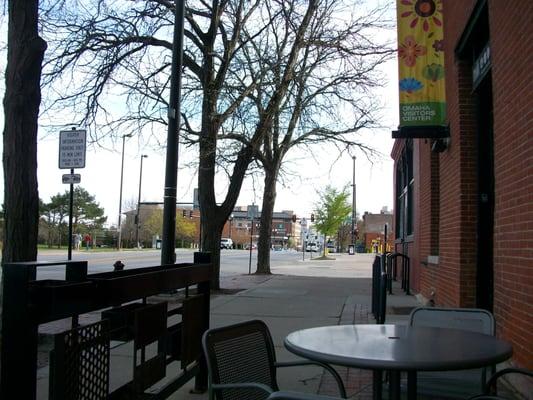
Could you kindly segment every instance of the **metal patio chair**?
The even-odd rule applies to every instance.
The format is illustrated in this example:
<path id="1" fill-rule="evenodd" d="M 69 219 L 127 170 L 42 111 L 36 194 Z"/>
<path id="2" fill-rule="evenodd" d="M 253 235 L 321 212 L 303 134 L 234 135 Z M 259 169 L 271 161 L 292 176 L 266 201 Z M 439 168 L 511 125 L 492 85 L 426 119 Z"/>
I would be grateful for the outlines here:
<path id="1" fill-rule="evenodd" d="M 498 396 L 498 392 L 497 383 L 500 378 L 506 375 L 511 374 L 517 374 L 525 376 L 533 379 L 533 371 L 526 369 L 522 368 L 518 368 L 508 367 L 500 370 L 492 375 L 489 379 L 484 386 L 483 393 L 475 396 L 470 397 L 468 400 L 490 400 L 494 399 L 505 400 L 506 398 Z"/>
<path id="2" fill-rule="evenodd" d="M 441 327 L 455 329 L 459 329 L 491 335 L 495 335 L 495 326 L 493 314 L 485 310 L 468 308 L 450 308 L 420 307 L 413 310 L 410 315 L 409 324 L 415 326 Z M 426 395 L 440 394 L 445 397 L 462 399 L 482 393 L 487 377 L 487 369 L 491 372 L 494 368 L 487 368 L 456 371 L 430 372 L 421 372 L 417 374 L 418 387 L 418 393 Z"/>
<path id="3" fill-rule="evenodd" d="M 272 394 L 279 391 L 276 375 L 277 367 L 312 365 L 318 365 L 329 371 L 336 380 L 342 398 L 346 398 L 346 392 L 339 374 L 330 366 L 325 364 L 307 360 L 288 362 L 276 362 L 274 345 L 268 328 L 264 322 L 259 320 L 252 320 L 228 326 L 207 330 L 203 336 L 202 343 L 209 374 L 209 399 L 228 400 L 265 400 Z M 272 397 L 279 399 L 283 397 Z"/>

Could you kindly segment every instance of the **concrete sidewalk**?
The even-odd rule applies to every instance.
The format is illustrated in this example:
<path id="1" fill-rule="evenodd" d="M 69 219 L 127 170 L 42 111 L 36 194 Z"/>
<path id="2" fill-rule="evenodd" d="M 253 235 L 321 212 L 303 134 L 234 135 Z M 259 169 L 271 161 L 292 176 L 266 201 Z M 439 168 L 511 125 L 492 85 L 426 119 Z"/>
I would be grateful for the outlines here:
<path id="1" fill-rule="evenodd" d="M 332 254 L 333 260 L 305 260 L 281 267 L 272 266 L 272 275 L 244 275 L 228 277 L 221 280 L 222 293 L 232 293 L 212 295 L 210 326 L 217 327 L 251 319 L 261 319 L 267 324 L 273 336 L 278 360 L 282 361 L 297 358 L 284 348 L 283 341 L 286 335 L 293 331 L 316 326 L 359 323 L 376 323 L 370 313 L 371 303 L 371 271 L 374 254 Z M 278 381 L 282 389 L 325 394 L 338 395 L 336 387 L 320 367 L 306 367 L 279 369 Z M 122 345 L 112 349 L 111 370 L 111 389 L 132 377 L 131 346 Z M 359 399 L 371 398 L 371 375 L 369 371 L 339 369 L 349 396 Z M 393 295 L 388 296 L 388 323 L 398 323 L 406 320 L 410 309 L 418 305 L 414 297 L 405 295 L 397 286 Z M 172 395 L 169 399 L 200 400 L 207 399 L 207 394 L 190 394 L 194 381 L 190 382 Z M 48 367 L 38 370 L 40 398 L 46 399 Z M 168 369 L 168 375 L 176 374 L 175 365 L 173 370 Z"/>
<path id="2" fill-rule="evenodd" d="M 358 254 L 350 256 L 345 254 L 331 254 L 336 260 L 305 260 L 289 266 L 271 268 L 274 275 L 268 276 L 245 275 L 222 280 L 221 287 L 231 289 L 247 289 L 230 296 L 217 296 L 213 298 L 211 310 L 211 327 L 217 327 L 251 319 L 261 319 L 268 325 L 273 337 L 278 360 L 283 361 L 298 358 L 284 349 L 283 342 L 286 335 L 293 331 L 316 326 L 359 323 L 375 323 L 370 311 L 371 305 L 371 270 L 374 254 Z M 278 378 L 281 389 L 333 395 L 338 395 L 336 385 L 320 367 L 306 367 L 278 369 Z M 358 399 L 371 399 L 371 373 L 367 371 L 339 368 L 347 389 L 348 395 Z M 388 311 L 392 313 L 387 316 L 387 322 L 394 323 L 406 322 L 409 310 L 418 305 L 413 296 L 406 296 L 399 288 L 395 288 L 393 295 L 388 296 Z M 170 399 L 207 400 L 207 394 L 199 395 L 189 393 L 194 383 L 190 383 L 174 394 Z M 403 314 L 391 314 L 396 311 Z"/>

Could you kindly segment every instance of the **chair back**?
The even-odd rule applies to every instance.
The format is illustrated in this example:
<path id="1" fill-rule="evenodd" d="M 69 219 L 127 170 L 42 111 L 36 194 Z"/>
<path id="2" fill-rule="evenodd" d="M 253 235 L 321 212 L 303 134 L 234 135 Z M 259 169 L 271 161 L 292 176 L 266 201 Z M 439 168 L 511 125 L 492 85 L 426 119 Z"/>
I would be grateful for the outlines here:
<path id="1" fill-rule="evenodd" d="M 465 308 L 446 308 L 424 307 L 420 307 L 413 310 L 410 315 L 410 325 L 437 327 L 441 327 L 454 329 L 458 329 L 491 335 L 495 335 L 495 324 L 493 315 L 489 312 L 483 309 Z"/>
<path id="2" fill-rule="evenodd" d="M 252 382 L 264 384 L 271 387 L 275 391 L 279 390 L 276 380 L 275 357 L 275 351 L 271 335 L 265 323 L 259 320 L 252 320 L 232 325 L 211 329 L 204 333 L 202 343 L 210 378 L 210 384 L 222 384 Z M 250 399 L 248 400 L 264 399 L 268 396 L 263 392 L 252 388 L 248 390 L 238 389 L 223 389 L 215 391 L 217 399 L 230 400 Z"/>
<path id="3" fill-rule="evenodd" d="M 495 326 L 493 314 L 483 309 L 419 307 L 413 310 L 410 315 L 410 326 L 417 326 L 440 327 L 458 329 L 491 335 L 495 335 Z M 422 372 L 418 374 L 418 391 L 422 394 L 430 395 L 440 394 L 445 398 L 462 399 L 482 392 L 487 373 L 487 368 L 456 371 L 430 372 Z"/>

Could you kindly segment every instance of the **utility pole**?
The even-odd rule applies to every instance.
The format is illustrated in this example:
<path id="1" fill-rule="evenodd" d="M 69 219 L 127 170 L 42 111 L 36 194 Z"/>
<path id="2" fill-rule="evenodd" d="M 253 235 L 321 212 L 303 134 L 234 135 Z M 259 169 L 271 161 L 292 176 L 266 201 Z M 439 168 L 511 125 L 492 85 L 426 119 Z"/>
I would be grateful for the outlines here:
<path id="1" fill-rule="evenodd" d="M 117 247 L 120 251 L 122 247 L 122 232 L 121 227 L 122 205 L 122 198 L 123 182 L 124 162 L 125 140 L 128 136 L 128 138 L 132 136 L 132 134 L 126 134 L 122 136 L 122 144 L 121 167 L 120 184 L 119 197 L 119 202 L 118 225 L 118 240 Z"/>
<path id="2" fill-rule="evenodd" d="M 352 155 L 353 165 L 353 169 L 352 190 L 352 214 L 351 235 L 351 245 L 352 243 L 354 254 L 355 252 L 355 240 L 356 218 L 356 195 L 355 174 L 355 163 L 356 157 Z"/>
<path id="3" fill-rule="evenodd" d="M 140 165 L 139 187 L 138 200 L 137 206 L 136 221 L 136 243 L 138 250 L 141 246 L 140 245 L 139 238 L 140 216 L 140 211 L 141 195 L 142 179 L 143 163 L 143 159 L 148 157 L 149 156 L 143 154 L 142 156 L 141 154 Z"/>

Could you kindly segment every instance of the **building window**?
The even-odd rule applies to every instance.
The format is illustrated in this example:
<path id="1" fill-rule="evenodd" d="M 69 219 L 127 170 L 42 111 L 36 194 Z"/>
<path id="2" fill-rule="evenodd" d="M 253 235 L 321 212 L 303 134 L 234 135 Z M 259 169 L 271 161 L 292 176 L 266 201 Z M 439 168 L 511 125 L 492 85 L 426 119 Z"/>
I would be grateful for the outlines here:
<path id="1" fill-rule="evenodd" d="M 413 188 L 414 184 L 413 169 L 413 149 L 412 140 L 407 140 L 403 152 L 397 163 L 396 170 L 396 220 L 396 238 L 405 238 L 413 234 Z"/>

